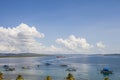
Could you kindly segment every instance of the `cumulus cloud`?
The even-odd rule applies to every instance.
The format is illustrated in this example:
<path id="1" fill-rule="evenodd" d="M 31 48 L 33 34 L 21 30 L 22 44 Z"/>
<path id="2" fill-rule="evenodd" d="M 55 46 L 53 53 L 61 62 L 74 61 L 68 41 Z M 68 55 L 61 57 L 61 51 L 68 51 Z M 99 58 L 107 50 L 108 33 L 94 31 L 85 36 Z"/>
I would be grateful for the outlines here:
<path id="1" fill-rule="evenodd" d="M 33 27 L 35 26 L 31 27 L 29 25 L 22 23 L 16 27 L 10 28 L 8 28 L 0 27 L 0 53 L 25 53 L 23 52 L 32 53 L 57 53 L 57 52 L 61 53 L 63 52 L 64 54 L 64 51 L 67 51 L 62 48 L 59 48 L 53 45 L 49 46 L 46 46 L 39 42 L 38 43 L 38 39 L 43 38 L 44 38 L 44 34 L 37 31 L 35 27 Z M 37 41 L 36 39 L 37 37 Z"/>
<path id="2" fill-rule="evenodd" d="M 34 49 L 38 47 L 39 46 L 41 46 L 41 43 L 37 43 L 35 39 L 36 38 L 44 38 L 44 34 L 37 31 L 35 27 L 31 27 L 26 24 L 22 23 L 19 25 L 19 26 L 11 28 L 8 28 L 0 27 L 0 52 L 27 52 L 31 51 L 31 48 L 35 48 Z M 37 46 L 34 46 L 35 45 Z"/>
<path id="3" fill-rule="evenodd" d="M 62 45 L 68 49 L 73 51 L 80 52 L 84 50 L 85 51 L 86 51 L 93 47 L 93 46 L 88 43 L 85 38 L 82 38 L 78 37 L 78 38 L 73 35 L 70 36 L 66 39 L 64 39 L 60 38 L 56 40 L 57 43 Z"/>
<path id="4" fill-rule="evenodd" d="M 99 42 L 95 45 L 99 48 L 105 48 L 105 44 L 103 42 Z"/>
<path id="5" fill-rule="evenodd" d="M 26 24 L 22 23 L 21 24 L 15 27 L 11 28 L 0 27 L 0 53 L 19 53 L 23 52 L 24 54 L 24 52 L 33 53 L 75 53 L 88 52 L 86 53 L 92 52 L 96 50 L 105 48 L 105 44 L 102 43 L 104 42 L 99 42 L 94 46 L 87 42 L 87 40 L 85 38 L 77 37 L 73 35 L 71 35 L 67 38 L 66 39 L 60 38 L 56 39 L 56 43 L 59 45 L 54 46 L 52 43 L 51 46 L 46 46 L 43 44 L 39 42 L 38 43 L 38 39 L 44 38 L 45 37 L 43 33 L 38 32 L 34 26 L 32 27 Z"/>

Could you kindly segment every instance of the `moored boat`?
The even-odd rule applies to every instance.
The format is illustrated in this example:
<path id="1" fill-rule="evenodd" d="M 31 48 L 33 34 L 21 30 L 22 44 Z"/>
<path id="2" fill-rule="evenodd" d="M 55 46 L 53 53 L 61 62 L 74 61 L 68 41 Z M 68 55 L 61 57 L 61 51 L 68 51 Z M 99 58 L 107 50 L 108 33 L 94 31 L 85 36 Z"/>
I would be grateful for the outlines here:
<path id="1" fill-rule="evenodd" d="M 68 67 L 68 65 L 64 64 L 59 65 L 62 67 Z"/>
<path id="2" fill-rule="evenodd" d="M 76 71 L 76 69 L 74 68 L 67 68 L 66 71 Z"/>
<path id="3" fill-rule="evenodd" d="M 107 71 L 101 70 L 101 73 L 104 74 L 112 74 L 114 72 L 110 71 Z"/>
<path id="4" fill-rule="evenodd" d="M 114 72 L 109 69 L 110 68 L 104 67 L 101 71 L 102 74 L 108 74 L 106 75 L 111 74 Z"/>

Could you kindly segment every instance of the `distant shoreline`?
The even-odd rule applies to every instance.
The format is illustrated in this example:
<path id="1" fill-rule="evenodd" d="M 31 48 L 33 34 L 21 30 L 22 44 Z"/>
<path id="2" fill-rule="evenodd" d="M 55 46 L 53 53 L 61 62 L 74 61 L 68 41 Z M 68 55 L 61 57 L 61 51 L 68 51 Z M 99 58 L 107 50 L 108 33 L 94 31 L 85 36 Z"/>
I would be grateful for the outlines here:
<path id="1" fill-rule="evenodd" d="M 22 57 L 37 57 L 46 56 L 57 55 L 55 54 L 48 54 L 40 53 L 42 54 L 32 53 L 20 53 L 16 54 L 10 53 L 0 53 L 0 58 L 15 58 L 19 57 L 17 58 Z M 109 56 L 120 56 L 120 54 L 91 54 L 92 55 L 96 55 Z M 85 54 L 80 54 L 83 55 L 87 55 Z M 86 54 L 89 55 L 90 55 L 90 54 Z"/>
<path id="2" fill-rule="evenodd" d="M 29 53 L 25 53 L 13 54 L 2 54 L 4 53 L 0 54 L 0 58 L 11 58 L 24 57 L 37 57 L 46 56 L 50 56 L 50 54 L 39 54 Z"/>

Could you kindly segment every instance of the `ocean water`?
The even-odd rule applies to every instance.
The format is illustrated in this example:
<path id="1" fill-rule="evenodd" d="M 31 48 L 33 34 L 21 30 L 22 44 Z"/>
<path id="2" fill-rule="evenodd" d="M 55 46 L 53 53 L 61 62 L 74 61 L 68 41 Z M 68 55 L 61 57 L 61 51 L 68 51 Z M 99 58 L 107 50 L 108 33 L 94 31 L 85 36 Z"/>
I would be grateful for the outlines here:
<path id="1" fill-rule="evenodd" d="M 52 80 L 64 80 L 68 73 L 72 73 L 74 75 L 75 79 L 76 80 L 104 80 L 105 77 L 109 77 L 110 80 L 120 80 L 120 56 L 112 56 L 94 55 L 86 55 L 74 54 L 70 54 L 68 55 L 61 55 L 65 57 L 58 57 L 57 56 L 59 55 L 46 56 L 36 57 L 32 57 L 8 58 L 0 58 L 0 73 L 1 71 L 4 75 L 4 80 L 16 80 L 17 75 L 20 74 L 24 77 L 25 80 L 45 80 L 45 77 L 49 75 L 52 77 Z M 105 66 L 106 66 L 110 68 L 113 72 L 113 74 L 108 75 L 104 75 L 100 73 L 100 70 Z M 2 67 L 5 65 L 9 65 L 11 68 L 15 68 L 15 70 L 13 71 L 4 71 L 6 70 Z M 69 68 L 73 68 L 77 70 L 75 71 L 65 71 Z M 47 62 L 47 64 L 49 63 L 51 65 L 46 65 Z M 60 66 L 62 65 L 68 65 L 66 66 Z M 27 69 L 25 69 L 21 68 L 23 67 Z"/>

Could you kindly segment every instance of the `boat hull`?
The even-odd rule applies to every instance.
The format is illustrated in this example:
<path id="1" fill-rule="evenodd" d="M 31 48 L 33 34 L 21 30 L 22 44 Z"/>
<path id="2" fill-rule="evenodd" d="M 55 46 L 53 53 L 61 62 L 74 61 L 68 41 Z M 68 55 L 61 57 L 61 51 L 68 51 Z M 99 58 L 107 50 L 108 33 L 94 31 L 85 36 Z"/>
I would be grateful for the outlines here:
<path id="1" fill-rule="evenodd" d="M 101 70 L 101 73 L 104 74 L 112 74 L 112 71 L 107 71 Z"/>

